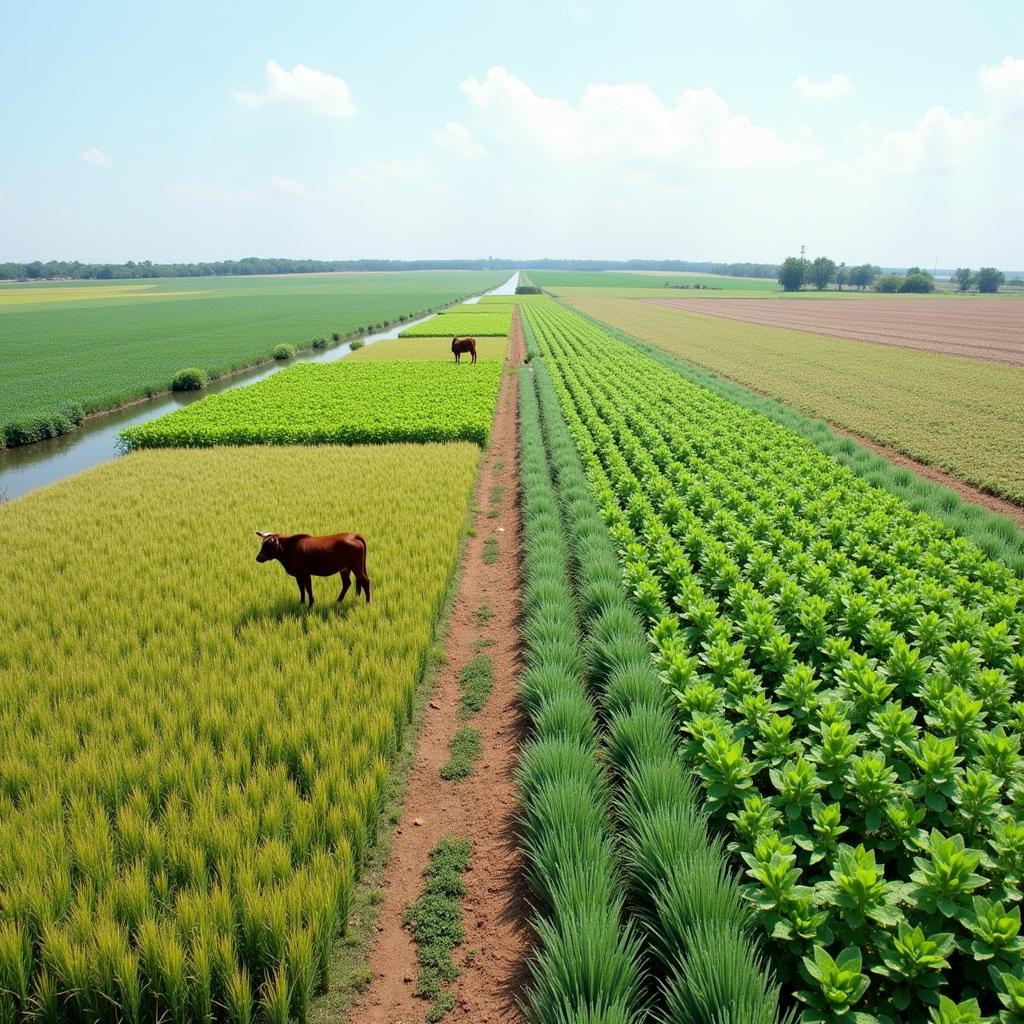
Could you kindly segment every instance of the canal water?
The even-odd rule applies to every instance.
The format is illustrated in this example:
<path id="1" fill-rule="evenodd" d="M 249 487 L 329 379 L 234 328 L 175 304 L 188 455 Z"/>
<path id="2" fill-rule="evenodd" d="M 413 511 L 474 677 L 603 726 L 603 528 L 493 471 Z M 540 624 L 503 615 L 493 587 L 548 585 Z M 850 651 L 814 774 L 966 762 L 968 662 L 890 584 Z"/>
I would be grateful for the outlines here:
<path id="1" fill-rule="evenodd" d="M 210 395 L 255 383 L 299 362 L 333 362 L 351 353 L 351 348 L 346 342 L 323 351 L 303 353 L 284 363 L 274 363 L 219 379 L 201 391 L 172 393 L 140 402 L 120 410 L 90 418 L 82 427 L 71 433 L 33 444 L 0 451 L 0 500 L 16 498 L 35 488 L 61 480 L 119 455 L 118 434 L 126 428 L 145 422 Z M 396 324 L 386 331 L 363 335 L 365 345 L 396 338 L 402 330 L 425 321 L 435 314 Z M 486 294 L 513 295 L 519 279 L 516 273 L 511 279 Z M 469 303 L 479 302 L 479 295 L 465 301 Z"/>

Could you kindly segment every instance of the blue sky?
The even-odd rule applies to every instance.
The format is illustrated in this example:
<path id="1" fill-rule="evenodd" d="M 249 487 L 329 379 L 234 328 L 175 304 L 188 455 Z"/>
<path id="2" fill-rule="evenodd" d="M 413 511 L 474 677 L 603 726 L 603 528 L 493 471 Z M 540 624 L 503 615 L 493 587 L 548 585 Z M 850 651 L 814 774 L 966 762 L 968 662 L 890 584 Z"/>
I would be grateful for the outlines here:
<path id="1" fill-rule="evenodd" d="M 100 2 L 8 5 L 0 25 L 0 81 L 5 99 L 0 134 L 0 261 L 42 258 L 195 260 L 255 255 L 333 258 L 502 256 L 627 257 L 776 261 L 800 247 L 850 263 L 1024 266 L 1024 21 L 1018 0 L 960 3 L 618 3 L 578 0 L 568 3 L 221 3 L 129 4 Z"/>

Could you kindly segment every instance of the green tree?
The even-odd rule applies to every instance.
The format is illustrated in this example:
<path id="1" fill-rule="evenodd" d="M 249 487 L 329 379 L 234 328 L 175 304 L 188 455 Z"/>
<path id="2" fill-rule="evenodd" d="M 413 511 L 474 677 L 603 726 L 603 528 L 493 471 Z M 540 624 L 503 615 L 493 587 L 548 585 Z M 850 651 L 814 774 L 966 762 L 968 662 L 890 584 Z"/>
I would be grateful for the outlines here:
<path id="1" fill-rule="evenodd" d="M 874 290 L 881 293 L 894 293 L 899 291 L 904 279 L 897 275 L 893 274 L 886 274 L 878 277 L 874 282 Z"/>
<path id="2" fill-rule="evenodd" d="M 803 287 L 808 277 L 809 264 L 805 259 L 794 257 L 787 257 L 780 268 L 778 279 L 785 291 L 796 291 Z"/>
<path id="3" fill-rule="evenodd" d="M 869 264 L 863 264 L 851 268 L 849 272 L 850 276 L 850 285 L 862 290 L 871 285 L 880 274 L 880 268 Z"/>
<path id="4" fill-rule="evenodd" d="M 977 274 L 976 281 L 979 292 L 984 293 L 995 293 L 1005 280 L 1004 274 L 996 268 L 992 267 L 984 267 L 979 269 Z"/>
<path id="5" fill-rule="evenodd" d="M 823 257 L 817 257 L 810 266 L 809 277 L 811 282 L 817 290 L 824 290 L 833 279 L 836 272 L 836 264 L 830 259 Z"/>
<path id="6" fill-rule="evenodd" d="M 843 289 L 844 285 L 850 284 L 851 276 L 851 270 L 847 268 L 844 261 L 836 267 L 834 279 L 840 291 Z"/>
<path id="7" fill-rule="evenodd" d="M 972 272 L 969 268 L 958 268 L 955 272 L 954 279 L 958 286 L 960 292 L 967 292 L 970 288 L 974 280 L 974 276 Z"/>
<path id="8" fill-rule="evenodd" d="M 911 273 L 909 271 L 900 284 L 899 291 L 906 293 L 929 293 L 935 291 L 935 285 L 934 280 L 930 275 L 920 272 Z"/>

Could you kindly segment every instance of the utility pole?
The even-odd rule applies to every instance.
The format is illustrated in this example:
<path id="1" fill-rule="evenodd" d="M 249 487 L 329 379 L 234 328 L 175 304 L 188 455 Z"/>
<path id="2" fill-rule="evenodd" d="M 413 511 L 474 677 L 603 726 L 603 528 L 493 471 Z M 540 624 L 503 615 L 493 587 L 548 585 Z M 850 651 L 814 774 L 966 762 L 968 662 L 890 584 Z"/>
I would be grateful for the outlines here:
<path id="1" fill-rule="evenodd" d="M 802 261 L 805 257 L 805 253 L 806 247 L 804 244 L 801 244 L 800 251 L 800 257 Z"/>

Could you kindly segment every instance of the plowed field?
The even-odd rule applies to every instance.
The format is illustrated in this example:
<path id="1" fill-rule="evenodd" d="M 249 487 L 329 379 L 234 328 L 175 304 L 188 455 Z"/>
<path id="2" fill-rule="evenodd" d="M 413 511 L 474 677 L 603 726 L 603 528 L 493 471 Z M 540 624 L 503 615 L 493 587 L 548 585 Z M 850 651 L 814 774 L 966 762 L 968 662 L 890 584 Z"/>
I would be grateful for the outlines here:
<path id="1" fill-rule="evenodd" d="M 1014 365 L 1024 365 L 1024 304 L 1012 300 L 911 298 L 886 299 L 790 301 L 738 299 L 725 302 L 702 299 L 651 299 L 657 304 L 720 317 L 950 355 L 963 356 Z"/>

